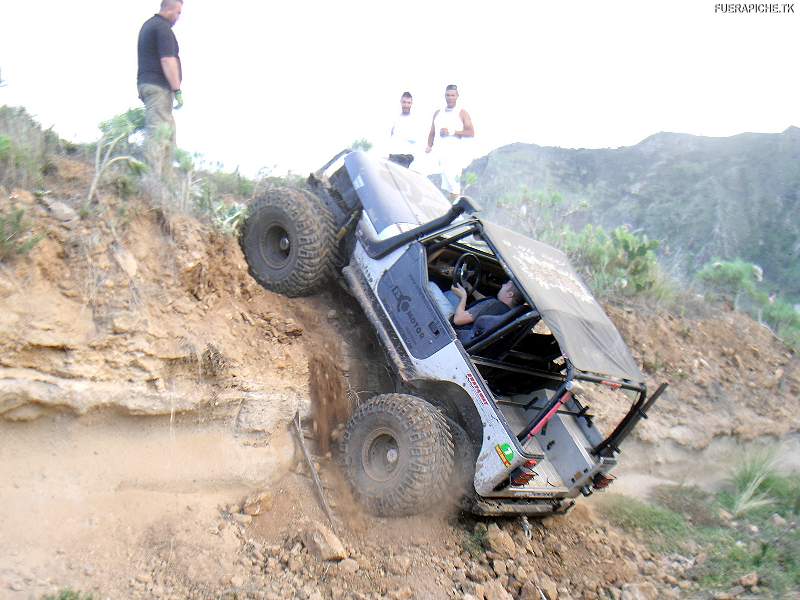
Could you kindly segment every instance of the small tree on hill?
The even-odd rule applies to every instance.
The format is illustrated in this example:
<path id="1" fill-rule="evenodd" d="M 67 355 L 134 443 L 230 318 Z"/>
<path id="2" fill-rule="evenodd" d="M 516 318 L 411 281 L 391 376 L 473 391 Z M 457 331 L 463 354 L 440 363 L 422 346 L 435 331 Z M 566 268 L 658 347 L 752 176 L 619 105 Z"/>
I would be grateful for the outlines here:
<path id="1" fill-rule="evenodd" d="M 86 207 L 92 202 L 103 174 L 114 164 L 126 162 L 132 170 L 138 174 L 143 173 L 147 166 L 141 161 L 128 154 L 114 156 L 114 152 L 120 145 L 127 145 L 128 138 L 137 131 L 144 129 L 144 108 L 138 108 L 129 110 L 125 113 L 116 116 L 100 125 L 102 136 L 97 142 L 95 156 L 95 174 L 91 183 L 86 200 Z"/>

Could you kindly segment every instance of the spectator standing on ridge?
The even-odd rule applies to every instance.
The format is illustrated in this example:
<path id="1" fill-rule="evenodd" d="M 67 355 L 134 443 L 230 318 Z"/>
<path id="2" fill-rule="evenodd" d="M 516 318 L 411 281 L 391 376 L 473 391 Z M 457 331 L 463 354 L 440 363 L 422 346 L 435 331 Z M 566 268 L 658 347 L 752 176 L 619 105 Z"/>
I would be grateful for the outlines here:
<path id="1" fill-rule="evenodd" d="M 474 137 L 474 128 L 470 116 L 467 111 L 456 106 L 459 95 L 456 84 L 447 85 L 445 94 L 446 106 L 434 113 L 433 120 L 429 134 L 426 152 L 431 152 L 435 141 L 439 159 L 441 174 L 441 188 L 449 194 L 451 200 L 455 200 L 461 194 L 460 178 L 463 167 L 463 139 Z"/>
<path id="2" fill-rule="evenodd" d="M 401 95 L 401 112 L 394 123 L 391 132 L 390 149 L 389 160 L 408 168 L 413 161 L 418 147 L 417 143 L 419 134 L 416 119 L 411 115 L 411 111 L 413 100 L 411 93 L 407 91 Z"/>
<path id="3" fill-rule="evenodd" d="M 182 11 L 183 0 L 162 0 L 159 12 L 145 22 L 140 31 L 138 39 L 138 66 L 137 81 L 138 93 L 145 106 L 145 123 L 146 127 L 145 156 L 147 162 L 157 177 L 164 179 L 171 179 L 176 139 L 175 122 L 172 113 L 174 100 L 176 109 L 184 105 L 181 91 L 182 73 L 178 42 L 172 30 Z"/>

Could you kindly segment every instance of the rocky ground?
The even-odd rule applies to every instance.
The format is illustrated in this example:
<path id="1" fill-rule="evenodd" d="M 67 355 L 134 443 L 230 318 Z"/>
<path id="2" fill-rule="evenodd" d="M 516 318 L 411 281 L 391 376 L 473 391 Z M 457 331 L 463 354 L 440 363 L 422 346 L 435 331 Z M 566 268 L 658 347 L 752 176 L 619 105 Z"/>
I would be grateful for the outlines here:
<path id="1" fill-rule="evenodd" d="M 337 516 L 334 523 L 327 522 L 314 497 L 313 486 L 305 474 L 289 474 L 273 488 L 221 508 L 217 522 L 206 534 L 219 537 L 220 545 L 236 548 L 225 563 L 221 556 L 182 556 L 180 550 L 166 546 L 156 549 L 147 565 L 129 579 L 126 593 L 132 597 L 199 598 L 219 597 L 320 599 L 324 598 L 373 599 L 449 598 L 500 600 L 516 598 L 560 600 L 606 598 L 646 599 L 679 597 L 694 584 L 683 576 L 693 559 L 686 557 L 659 557 L 624 537 L 595 516 L 585 504 L 566 517 L 526 523 L 521 520 L 475 521 L 451 512 L 403 519 L 376 519 L 354 510 L 347 492 L 326 476 L 326 496 L 333 502 Z M 323 467 L 325 475 L 333 470 Z"/>
<path id="2" fill-rule="evenodd" d="M 368 335 L 359 335 L 361 318 L 355 303 L 334 288 L 315 298 L 288 300 L 261 289 L 250 279 L 235 241 L 184 215 L 155 211 L 144 198 L 121 200 L 105 189 L 99 203 L 81 211 L 90 172 L 83 163 L 59 158 L 47 180 L 47 193 L 0 189 L 0 198 L 24 207 L 43 239 L 28 256 L 0 266 L 0 489 L 5 517 L 0 524 L 0 598 L 36 598 L 71 586 L 102 598 L 415 598 L 554 599 L 703 597 L 688 574 L 703 554 L 657 556 L 610 524 L 584 500 L 567 516 L 527 524 L 519 520 L 475 520 L 443 506 L 439 514 L 403 519 L 379 519 L 363 514 L 354 503 L 323 440 L 356 400 L 335 369 L 320 367 L 319 357 L 335 357 L 345 371 L 374 376 L 375 349 Z M 798 360 L 762 326 L 733 312 L 686 319 L 639 309 L 609 307 L 611 315 L 645 369 L 652 388 L 665 379 L 672 384 L 621 460 L 626 479 L 641 489 L 641 474 L 670 478 L 667 462 L 679 470 L 701 450 L 752 440 L 800 432 Z M 337 520 L 328 523 L 288 423 L 299 410 Z M 336 398 L 327 406 L 311 405 L 321 389 Z M 756 584 L 738 581 L 744 595 Z"/>

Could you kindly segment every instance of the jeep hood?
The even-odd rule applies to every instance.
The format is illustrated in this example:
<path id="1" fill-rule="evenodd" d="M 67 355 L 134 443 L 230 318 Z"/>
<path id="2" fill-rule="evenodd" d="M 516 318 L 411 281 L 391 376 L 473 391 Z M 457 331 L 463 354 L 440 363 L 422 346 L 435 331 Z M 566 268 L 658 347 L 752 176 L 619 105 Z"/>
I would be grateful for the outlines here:
<path id="1" fill-rule="evenodd" d="M 563 252 L 496 224 L 481 220 L 485 239 L 493 249 L 539 312 L 556 339 L 564 356 L 580 371 L 616 377 L 638 383 L 644 382 L 644 377 L 636 364 L 620 334 L 571 265 Z"/>
<path id="2" fill-rule="evenodd" d="M 354 189 L 376 232 L 380 235 L 384 230 L 392 225 L 414 227 L 431 221 L 447 213 L 451 205 L 438 188 L 426 177 L 416 172 L 387 161 L 373 157 L 363 152 L 352 152 L 345 157 L 345 166 Z"/>

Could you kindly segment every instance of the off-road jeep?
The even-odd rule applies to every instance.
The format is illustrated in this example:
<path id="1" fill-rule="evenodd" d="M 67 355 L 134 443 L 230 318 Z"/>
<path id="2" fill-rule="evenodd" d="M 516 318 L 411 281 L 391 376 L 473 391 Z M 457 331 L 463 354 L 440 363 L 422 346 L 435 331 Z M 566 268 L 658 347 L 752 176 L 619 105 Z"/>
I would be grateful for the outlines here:
<path id="1" fill-rule="evenodd" d="M 252 275 L 265 287 L 292 297 L 313 293 L 332 276 L 343 278 L 379 338 L 395 376 L 394 389 L 358 404 L 347 424 L 341 444 L 345 472 L 357 496 L 372 513 L 388 516 L 419 513 L 449 495 L 475 514 L 546 514 L 568 510 L 576 497 L 608 486 L 621 443 L 664 389 L 648 397 L 643 376 L 615 327 L 561 252 L 478 216 L 476 204 L 465 196 L 452 205 L 428 179 L 400 166 L 360 152 L 342 153 L 309 178 L 306 189 L 269 189 L 251 207 L 239 238 Z M 449 319 L 445 293 L 455 281 L 490 298 L 509 279 L 522 292 L 523 302 L 499 315 L 478 317 L 471 327 L 457 330 Z M 590 409 L 590 402 L 615 392 L 629 403 L 622 405 L 617 426 L 604 438 Z"/>

